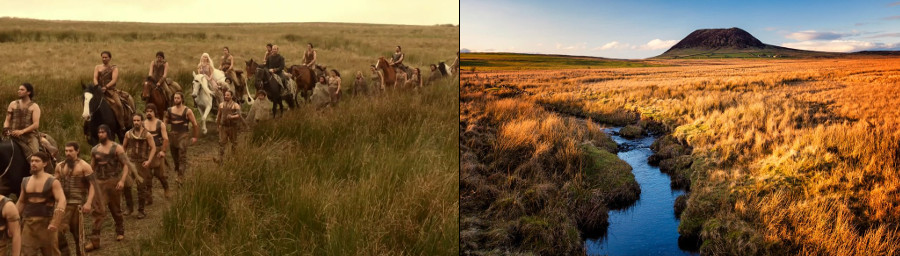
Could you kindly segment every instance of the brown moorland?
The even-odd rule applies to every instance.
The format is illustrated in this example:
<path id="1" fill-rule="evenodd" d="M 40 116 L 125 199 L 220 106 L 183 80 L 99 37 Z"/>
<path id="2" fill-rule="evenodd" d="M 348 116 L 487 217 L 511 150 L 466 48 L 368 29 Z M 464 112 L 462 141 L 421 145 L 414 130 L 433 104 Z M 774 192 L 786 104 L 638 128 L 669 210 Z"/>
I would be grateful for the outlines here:
<path id="1" fill-rule="evenodd" d="M 632 124 L 640 128 L 657 130 L 667 134 L 654 145 L 655 157 L 676 183 L 691 191 L 678 200 L 685 203 L 678 232 L 702 239 L 701 253 L 733 255 L 773 255 L 796 254 L 829 255 L 892 255 L 900 253 L 900 162 L 900 101 L 896 96 L 900 91 L 900 58 L 855 56 L 851 58 L 788 60 L 651 60 L 666 67 L 473 72 L 464 65 L 462 77 L 460 143 L 465 145 L 463 125 L 471 116 L 484 115 L 498 124 L 484 135 L 499 140 L 538 111 L 550 115 L 574 115 L 617 126 Z M 473 160 L 490 154 L 468 156 L 461 144 L 461 203 L 464 207 L 476 200 L 467 196 Z M 521 201 L 531 190 L 501 188 L 491 192 L 498 196 L 487 208 L 498 209 L 504 198 Z M 510 177 L 506 170 L 479 167 L 484 176 L 498 175 L 503 184 L 529 184 L 537 181 Z M 586 132 L 575 129 L 575 124 L 555 120 L 570 128 L 557 130 L 559 136 L 576 141 L 582 140 Z M 461 207 L 461 244 L 470 242 L 465 229 L 472 226 L 465 217 L 480 214 Z M 513 237 L 508 233 L 539 225 L 486 231 L 488 236 Z M 560 164 L 580 163 L 567 154 L 547 156 Z M 555 176 L 552 167 L 529 171 L 537 177 Z M 539 187 L 545 191 L 567 191 L 566 182 L 556 182 L 562 186 L 546 185 Z M 529 140 L 509 141 L 503 148 L 525 147 Z M 513 251 L 534 252 L 533 244 L 521 243 Z M 473 103 L 480 97 L 494 97 L 480 106 Z M 535 127 L 555 119 L 545 118 L 531 124 Z M 552 219 L 533 222 L 554 226 Z M 481 146 L 496 151 L 498 143 Z M 520 206 L 525 215 L 535 208 Z M 504 111 L 495 111 L 497 105 L 508 106 Z M 472 252 L 473 248 L 462 245 L 463 252 Z M 543 136 L 538 128 L 531 136 Z"/>

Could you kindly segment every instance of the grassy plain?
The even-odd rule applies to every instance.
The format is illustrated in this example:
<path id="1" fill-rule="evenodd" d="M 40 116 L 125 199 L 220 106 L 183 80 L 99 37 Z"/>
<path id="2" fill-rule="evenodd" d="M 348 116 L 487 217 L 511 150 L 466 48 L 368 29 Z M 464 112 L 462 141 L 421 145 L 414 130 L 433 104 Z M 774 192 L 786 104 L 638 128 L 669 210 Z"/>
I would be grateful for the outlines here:
<path id="1" fill-rule="evenodd" d="M 450 80 L 419 90 L 399 88 L 374 97 L 352 96 L 355 71 L 367 71 L 379 56 L 389 56 L 396 45 L 402 45 L 407 56 L 406 65 L 423 68 L 423 76 L 428 76 L 427 65 L 441 61 L 452 62 L 459 47 L 459 27 L 313 23 L 245 24 L 163 24 L 53 21 L 1 18 L 0 23 L 0 74 L 0 101 L 13 101 L 15 88 L 24 81 L 36 85 L 36 99 L 44 111 L 40 130 L 62 140 L 86 141 L 81 134 L 81 82 L 90 82 L 92 66 L 100 63 L 99 52 L 109 50 L 120 69 L 119 87 L 136 97 L 139 110 L 145 104 L 137 97 L 140 83 L 157 51 L 164 51 L 170 64 L 170 75 L 189 91 L 190 76 L 203 52 L 211 53 L 217 64 L 224 46 L 230 47 L 240 70 L 245 60 L 262 58 L 267 43 L 279 44 L 288 65 L 298 63 L 308 41 L 318 49 L 319 63 L 342 72 L 345 100 L 337 107 L 320 112 L 304 105 L 275 121 L 252 128 L 220 167 L 211 163 L 208 156 L 217 150 L 215 127 L 191 150 L 202 156 L 192 160 L 187 181 L 166 209 L 161 209 L 143 220 L 127 218 L 126 222 L 153 223 L 126 230 L 128 237 L 125 243 L 106 242 L 99 255 L 310 255 L 413 255 L 458 254 L 458 157 L 456 139 L 458 80 Z M 107 227 L 105 237 L 113 230 Z"/>
<path id="2" fill-rule="evenodd" d="M 465 53 L 461 55 L 461 66 L 465 66 L 469 69 L 474 68 L 478 71 L 501 70 L 539 70 L 562 69 L 579 69 L 602 68 L 627 67 L 651 67 L 656 65 L 638 61 L 589 57 L 580 57 L 508 53 Z"/>
<path id="3" fill-rule="evenodd" d="M 896 58 L 855 57 L 834 59 L 781 60 L 656 60 L 670 67 L 525 71 L 464 72 L 461 79 L 464 87 L 485 88 L 482 93 L 501 95 L 510 101 L 546 106 L 548 110 L 573 114 L 612 124 L 621 125 L 650 120 L 663 124 L 666 134 L 654 148 L 664 169 L 691 191 L 678 201 L 686 202 L 679 229 L 682 235 L 701 238 L 703 253 L 730 255 L 892 255 L 900 253 L 900 180 L 900 111 L 899 89 L 900 75 Z"/>

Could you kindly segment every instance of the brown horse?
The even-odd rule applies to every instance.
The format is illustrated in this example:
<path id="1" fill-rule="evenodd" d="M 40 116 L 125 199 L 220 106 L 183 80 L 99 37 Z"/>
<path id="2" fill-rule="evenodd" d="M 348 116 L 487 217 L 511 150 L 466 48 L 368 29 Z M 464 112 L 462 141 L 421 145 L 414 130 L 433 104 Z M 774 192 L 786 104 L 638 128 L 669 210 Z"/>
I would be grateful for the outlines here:
<path id="1" fill-rule="evenodd" d="M 375 67 L 382 70 L 384 79 L 385 87 L 395 85 L 396 79 L 396 74 L 394 68 L 386 61 L 384 57 L 379 57 L 376 63 Z"/>
<path id="2" fill-rule="evenodd" d="M 309 101 L 312 94 L 312 91 L 315 86 L 316 80 L 316 72 L 312 69 L 306 66 L 300 65 L 292 65 L 289 69 L 291 75 L 295 81 L 297 85 L 298 92 L 305 100 Z"/>
<path id="3" fill-rule="evenodd" d="M 143 87 L 141 98 L 147 103 L 152 103 L 157 107 L 154 110 L 157 116 L 162 116 L 165 110 L 167 110 L 170 105 L 170 101 L 165 95 L 164 89 L 158 83 L 145 81 Z"/>
<path id="4" fill-rule="evenodd" d="M 248 70 L 247 75 L 248 79 L 253 78 L 255 74 L 257 69 L 263 67 L 258 63 L 256 63 L 252 58 L 248 61 L 245 61 L 246 66 L 245 70 Z M 261 85 L 257 83 L 253 83 L 256 90 L 257 91 L 261 90 Z"/>
<path id="5" fill-rule="evenodd" d="M 234 70 L 237 81 L 233 81 L 233 85 L 235 90 L 234 93 L 234 99 L 239 103 L 244 103 L 245 101 L 252 104 L 253 98 L 250 94 L 249 96 L 249 91 L 247 85 L 247 78 L 243 76 L 244 71 L 238 70 Z"/>

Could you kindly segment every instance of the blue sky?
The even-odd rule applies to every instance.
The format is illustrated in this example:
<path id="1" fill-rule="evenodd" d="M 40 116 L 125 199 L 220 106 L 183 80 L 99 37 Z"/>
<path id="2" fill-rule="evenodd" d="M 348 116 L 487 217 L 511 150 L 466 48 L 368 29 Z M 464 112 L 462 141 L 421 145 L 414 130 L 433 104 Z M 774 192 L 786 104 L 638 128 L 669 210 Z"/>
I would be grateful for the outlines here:
<path id="1" fill-rule="evenodd" d="M 764 43 L 800 49 L 839 52 L 892 49 L 900 51 L 900 0 L 875 1 L 716 1 L 712 0 L 652 1 L 582 1 L 568 0 L 546 1 L 520 0 L 460 0 L 461 48 L 473 51 L 483 51 L 581 55 L 617 58 L 647 58 L 660 54 L 696 29 L 739 27 L 754 35 Z"/>

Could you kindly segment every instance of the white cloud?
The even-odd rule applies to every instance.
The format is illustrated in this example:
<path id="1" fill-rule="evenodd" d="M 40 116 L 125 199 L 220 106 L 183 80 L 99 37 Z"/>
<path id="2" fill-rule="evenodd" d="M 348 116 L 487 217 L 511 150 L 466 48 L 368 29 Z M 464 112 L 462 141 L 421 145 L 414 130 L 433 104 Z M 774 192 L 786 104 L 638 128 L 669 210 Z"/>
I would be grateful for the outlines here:
<path id="1" fill-rule="evenodd" d="M 829 32 L 820 32 L 813 30 L 808 30 L 804 31 L 801 31 L 788 34 L 784 37 L 800 41 L 817 40 L 835 40 L 850 36 L 855 36 L 860 34 L 859 32 L 855 31 L 847 33 Z"/>
<path id="2" fill-rule="evenodd" d="M 669 40 L 653 39 L 646 44 L 639 47 L 640 49 L 645 50 L 654 50 L 667 49 L 671 47 L 676 44 L 677 44 L 678 40 Z"/>
<path id="3" fill-rule="evenodd" d="M 629 47 L 629 44 L 624 44 L 617 41 L 613 41 L 599 47 L 593 48 L 594 51 L 601 50 L 620 49 Z"/>
<path id="4" fill-rule="evenodd" d="M 877 43 L 852 40 L 832 40 L 830 41 L 807 41 L 783 43 L 781 46 L 796 49 L 818 51 L 837 52 L 853 52 L 866 50 L 889 49 L 899 46 L 896 44 Z"/>
<path id="5" fill-rule="evenodd" d="M 598 51 L 618 49 L 643 50 L 654 50 L 667 49 L 676 44 L 679 40 L 670 40 L 654 39 L 643 45 L 634 45 L 627 43 L 622 43 L 617 41 L 613 41 L 592 49 L 594 51 Z"/>

